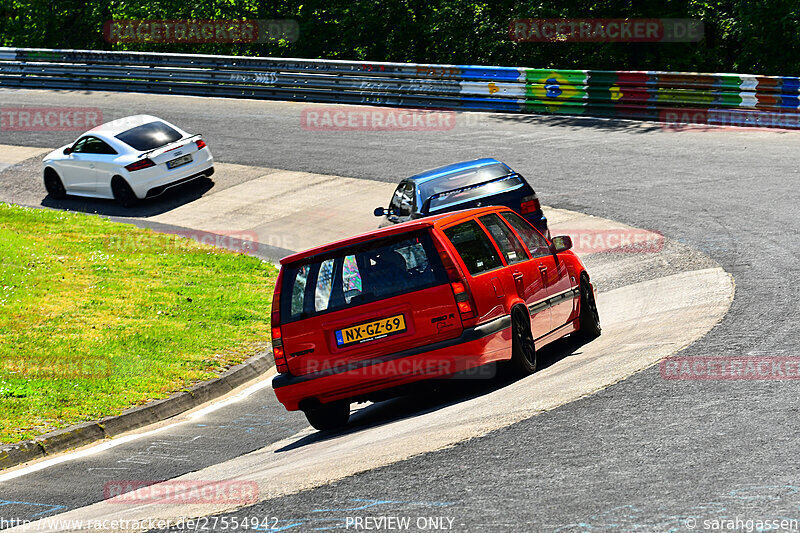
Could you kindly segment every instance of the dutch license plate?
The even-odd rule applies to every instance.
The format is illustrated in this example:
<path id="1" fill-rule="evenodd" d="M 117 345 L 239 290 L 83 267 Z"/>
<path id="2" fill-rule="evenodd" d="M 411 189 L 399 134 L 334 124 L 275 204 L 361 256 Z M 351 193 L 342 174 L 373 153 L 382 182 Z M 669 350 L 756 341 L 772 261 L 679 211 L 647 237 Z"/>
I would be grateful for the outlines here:
<path id="1" fill-rule="evenodd" d="M 174 159 L 167 162 L 167 168 L 172 169 L 186 164 L 192 162 L 192 154 L 188 154 Z"/>
<path id="2" fill-rule="evenodd" d="M 400 314 L 387 318 L 373 321 L 350 327 L 335 331 L 338 348 L 354 344 L 359 344 L 375 340 L 406 331 L 406 324 L 404 319 L 404 315 Z"/>

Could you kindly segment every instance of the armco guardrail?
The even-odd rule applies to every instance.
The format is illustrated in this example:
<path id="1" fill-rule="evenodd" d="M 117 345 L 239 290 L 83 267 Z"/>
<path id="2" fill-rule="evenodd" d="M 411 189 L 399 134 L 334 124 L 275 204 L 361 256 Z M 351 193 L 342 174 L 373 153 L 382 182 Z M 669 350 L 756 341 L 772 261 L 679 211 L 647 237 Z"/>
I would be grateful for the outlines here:
<path id="1" fill-rule="evenodd" d="M 800 128 L 800 77 L 634 71 L 555 70 L 526 68 L 368 62 L 133 52 L 0 48 L 0 87 L 103 90 L 287 100 L 315 102 L 529 113 L 548 113 L 653 120 L 682 124 L 691 123 L 790 128 Z"/>

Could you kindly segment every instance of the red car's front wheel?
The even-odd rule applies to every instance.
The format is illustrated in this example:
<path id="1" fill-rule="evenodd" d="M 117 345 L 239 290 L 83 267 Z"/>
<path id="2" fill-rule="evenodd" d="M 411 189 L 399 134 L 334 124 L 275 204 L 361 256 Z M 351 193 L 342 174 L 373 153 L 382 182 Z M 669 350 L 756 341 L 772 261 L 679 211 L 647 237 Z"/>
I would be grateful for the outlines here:
<path id="1" fill-rule="evenodd" d="M 598 337 L 601 333 L 600 321 L 593 290 L 587 278 L 582 276 L 580 286 L 580 293 L 579 336 L 588 341 Z"/>

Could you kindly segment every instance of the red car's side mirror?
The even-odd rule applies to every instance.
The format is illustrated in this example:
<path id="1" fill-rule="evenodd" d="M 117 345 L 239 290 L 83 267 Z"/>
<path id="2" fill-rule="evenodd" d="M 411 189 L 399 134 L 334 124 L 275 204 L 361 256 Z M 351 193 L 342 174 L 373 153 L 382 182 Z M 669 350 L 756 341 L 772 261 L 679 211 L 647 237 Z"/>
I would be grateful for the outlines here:
<path id="1" fill-rule="evenodd" d="M 570 237 L 565 235 L 557 236 L 552 239 L 553 248 L 556 253 L 562 252 L 571 249 L 573 245 Z"/>

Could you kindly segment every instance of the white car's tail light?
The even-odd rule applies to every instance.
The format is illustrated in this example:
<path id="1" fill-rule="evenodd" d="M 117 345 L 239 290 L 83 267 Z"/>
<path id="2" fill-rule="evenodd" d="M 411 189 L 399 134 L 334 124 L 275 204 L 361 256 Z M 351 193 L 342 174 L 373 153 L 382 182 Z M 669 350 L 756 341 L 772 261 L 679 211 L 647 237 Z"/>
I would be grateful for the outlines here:
<path id="1" fill-rule="evenodd" d="M 196 141 L 196 143 L 198 150 L 206 147 L 207 146 L 204 140 L 200 139 Z"/>
<path id="2" fill-rule="evenodd" d="M 125 166 L 128 171 L 136 171 L 155 166 L 155 164 L 150 158 L 145 158 L 145 159 L 135 162 Z"/>

